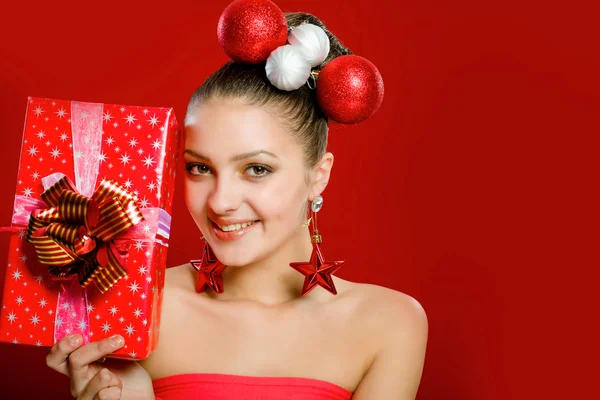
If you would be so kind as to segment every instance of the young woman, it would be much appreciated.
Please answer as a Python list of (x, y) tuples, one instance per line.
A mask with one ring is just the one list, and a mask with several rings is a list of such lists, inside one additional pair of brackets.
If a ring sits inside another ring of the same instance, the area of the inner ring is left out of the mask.
[[(228, 399), (389, 399), (406, 400), (415, 398), (422, 371), (427, 338), (427, 317), (418, 302), (404, 294), (378, 286), (333, 279), (337, 296), (319, 286), (302, 296), (304, 276), (290, 267), (290, 263), (310, 259), (313, 250), (310, 233), (306, 227), (308, 207), (324, 192), (332, 171), (334, 156), (326, 151), (328, 120), (316, 105), (314, 92), (306, 85), (289, 93), (277, 89), (265, 77), (265, 66), (230, 62), (217, 71), (192, 95), (185, 120), (184, 159), (186, 167), (185, 198), (188, 209), (219, 262), (227, 266), (222, 272), (223, 293), (208, 289), (198, 294), (195, 285), (198, 271), (190, 264), (167, 269), (159, 345), (149, 358), (137, 363), (103, 358), (125, 344), (121, 335), (82, 346), (78, 335), (61, 340), (51, 350), (46, 364), (71, 378), (72, 395), (79, 399)], [(348, 51), (313, 15), (294, 12), (285, 16), (290, 27), (307, 21), (326, 30), (332, 48), (322, 66)]]

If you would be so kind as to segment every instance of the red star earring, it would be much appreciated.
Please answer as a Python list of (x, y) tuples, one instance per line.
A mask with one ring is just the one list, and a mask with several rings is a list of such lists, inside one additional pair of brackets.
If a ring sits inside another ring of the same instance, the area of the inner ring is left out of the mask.
[(226, 266), (217, 260), (208, 242), (205, 240), (204, 246), (200, 260), (195, 260), (189, 261), (198, 272), (195, 286), (196, 292), (201, 293), (205, 291), (208, 286), (215, 292), (218, 293), (223, 293), (223, 288), (222, 273)]
[(312, 222), (313, 235), (311, 237), (313, 249), (309, 262), (291, 262), (290, 266), (305, 276), (305, 280), (302, 290), (302, 296), (304, 296), (314, 289), (318, 285), (329, 291), (336, 296), (337, 292), (334, 284), (332, 276), (344, 263), (344, 261), (325, 261), (320, 246), (322, 239), (318, 232), (317, 225), (317, 212), (322, 208), (323, 202), (323, 197), (317, 194), (311, 203), (310, 210), (310, 217), (305, 225), (308, 226)]

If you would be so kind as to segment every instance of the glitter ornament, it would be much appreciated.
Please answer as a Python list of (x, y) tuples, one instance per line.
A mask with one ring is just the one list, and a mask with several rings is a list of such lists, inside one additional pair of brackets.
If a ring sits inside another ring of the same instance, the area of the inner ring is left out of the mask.
[(294, 27), (288, 36), (288, 42), (292, 45), (300, 48), (304, 53), (312, 68), (320, 65), (328, 56), (330, 49), (330, 41), (327, 35), (323, 29), (313, 24), (307, 23)]
[(374, 64), (362, 57), (354, 55), (344, 55), (336, 58), (329, 62), (319, 73), (316, 90), (318, 103), (323, 112), (331, 119), (339, 123), (348, 124), (359, 123), (374, 114), (381, 105), (384, 94), (384, 87), (382, 77)]
[(279, 47), (273, 51), (267, 60), (265, 68), (267, 77), (274, 86), (281, 90), (289, 91), (298, 89), (307, 82), (311, 72), (311, 66), (305, 56), (304, 52), (298, 47), (289, 45)]
[(280, 8), (270, 0), (234, 0), (222, 13), (218, 23), (217, 32), (218, 40), (225, 53), (236, 62), (255, 64), (265, 61), (271, 52), (277, 48), (287, 43), (288, 29), (286, 18)]

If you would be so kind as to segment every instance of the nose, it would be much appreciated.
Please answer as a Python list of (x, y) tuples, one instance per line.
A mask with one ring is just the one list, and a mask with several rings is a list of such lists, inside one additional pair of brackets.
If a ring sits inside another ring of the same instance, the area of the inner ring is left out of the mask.
[(238, 209), (241, 203), (242, 195), (240, 185), (236, 183), (234, 179), (231, 179), (224, 175), (220, 175), (215, 181), (215, 183), (208, 197), (207, 202), (209, 208), (217, 215), (225, 215)]

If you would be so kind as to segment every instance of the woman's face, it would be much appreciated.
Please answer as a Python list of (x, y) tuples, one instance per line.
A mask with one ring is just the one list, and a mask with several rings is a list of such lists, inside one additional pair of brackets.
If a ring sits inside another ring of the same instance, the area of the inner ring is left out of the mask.
[(272, 254), (290, 239), (297, 232), (305, 218), (304, 210), (308, 200), (309, 186), (302, 148), (291, 133), (283, 126), (279, 120), (261, 108), (246, 105), (240, 102), (211, 99), (201, 104), (186, 125), (185, 134), (184, 161), (186, 166), (185, 189), (185, 200), (190, 213), (220, 261), (229, 266), (241, 266), (258, 261)]

